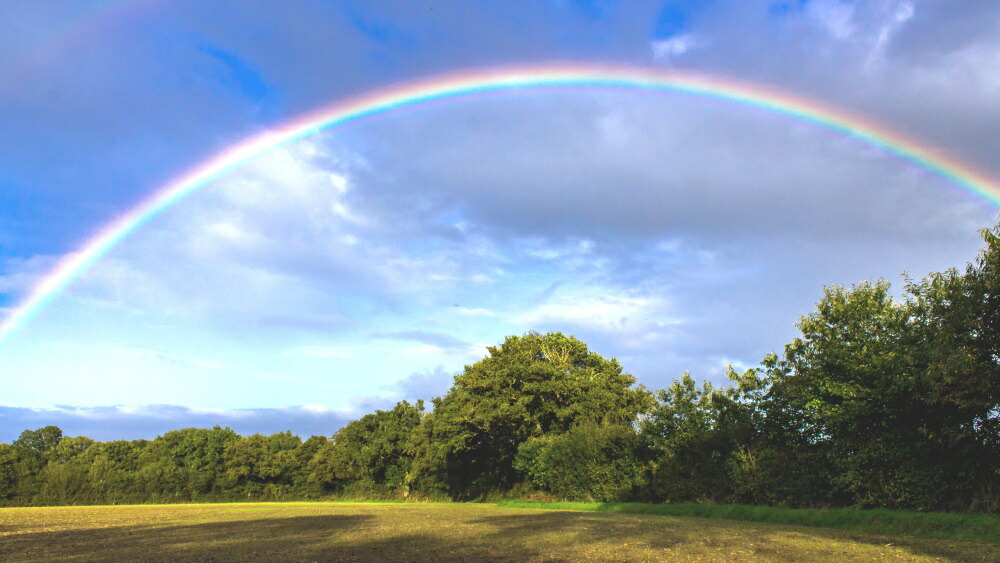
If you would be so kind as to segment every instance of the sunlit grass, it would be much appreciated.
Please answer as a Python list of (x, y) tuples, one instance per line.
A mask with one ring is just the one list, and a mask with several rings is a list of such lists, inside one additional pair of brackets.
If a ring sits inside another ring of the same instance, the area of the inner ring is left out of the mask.
[(916, 537), (951, 539), (1000, 543), (1000, 517), (982, 514), (930, 513), (880, 509), (798, 509), (745, 505), (611, 503), (553, 502), (502, 501), (499, 506), (510, 507), (644, 514), (736, 520), (855, 530), (892, 535), (904, 534)]
[(0, 560), (284, 560), (569, 560), (874, 560), (998, 560), (1000, 551), (996, 544), (887, 535), (766, 523), (642, 514), (596, 512), (596, 505), (562, 505), (566, 507), (590, 507), (590, 511), (543, 510), (486, 504), (436, 503), (315, 503), (156, 505), (0, 509)]

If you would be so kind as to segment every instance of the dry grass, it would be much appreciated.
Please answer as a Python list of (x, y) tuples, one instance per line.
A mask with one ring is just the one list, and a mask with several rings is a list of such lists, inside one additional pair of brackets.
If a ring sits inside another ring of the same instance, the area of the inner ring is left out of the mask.
[(259, 559), (288, 561), (343, 560), (715, 560), (1000, 560), (1000, 548), (991, 544), (930, 539), (896, 538), (852, 532), (780, 525), (650, 515), (593, 513), (506, 508), (483, 504), (263, 503), (243, 504), (19, 508), (0, 509), (0, 560), (81, 560), (206, 561)]

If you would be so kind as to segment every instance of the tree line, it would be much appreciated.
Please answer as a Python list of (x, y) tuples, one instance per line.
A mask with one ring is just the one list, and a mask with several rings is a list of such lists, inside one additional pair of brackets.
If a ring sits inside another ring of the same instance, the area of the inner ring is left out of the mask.
[(152, 440), (97, 442), (86, 437), (67, 437), (55, 426), (26, 431), (10, 444), (0, 444), (0, 502), (9, 505), (313, 499), (337, 497), (471, 500), (510, 497), (600, 501), (707, 502), (818, 507), (851, 506), (938, 510), (1000, 512), (1000, 224), (982, 231), (985, 247), (964, 269), (952, 269), (907, 282), (898, 299), (884, 280), (826, 289), (815, 310), (799, 320), (800, 335), (752, 369), (728, 372), (730, 384), (719, 388), (685, 374), (665, 389), (650, 392), (614, 359), (605, 359), (574, 337), (556, 333), (510, 336), (457, 376), (448, 392), (429, 403), (402, 401), (390, 410), (377, 410), (345, 425), (330, 438), (316, 435), (304, 440), (290, 433), (242, 436), (228, 428), (174, 430)]

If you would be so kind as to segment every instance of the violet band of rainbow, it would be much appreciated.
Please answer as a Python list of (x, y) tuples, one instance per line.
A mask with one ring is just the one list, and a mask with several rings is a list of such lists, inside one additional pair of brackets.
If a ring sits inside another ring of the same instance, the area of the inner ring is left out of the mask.
[(271, 150), (328, 129), (405, 107), (508, 90), (560, 87), (583, 88), (613, 88), (657, 92), (673, 92), (714, 99), (760, 109), (814, 124), (875, 146), (928, 170), (1000, 207), (1000, 184), (972, 166), (875, 121), (823, 103), (765, 87), (721, 77), (678, 71), (644, 68), (557, 64), (537, 66), (507, 67), (460, 72), (385, 88), (332, 104), (272, 130), (263, 132), (217, 154), (158, 189), (123, 215), (111, 221), (77, 250), (66, 255), (13, 309), (0, 324), (0, 344), (37, 314), (96, 262), (124, 239), (165, 210), (223, 176)]

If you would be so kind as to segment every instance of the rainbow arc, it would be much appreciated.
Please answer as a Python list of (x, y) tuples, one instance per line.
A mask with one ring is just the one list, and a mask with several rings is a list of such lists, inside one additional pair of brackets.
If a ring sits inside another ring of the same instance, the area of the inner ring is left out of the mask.
[(582, 65), (547, 65), (462, 72), (382, 89), (330, 105), (272, 130), (261, 133), (217, 154), (158, 189), (123, 215), (109, 222), (77, 250), (66, 255), (0, 323), (0, 344), (37, 314), (111, 249), (165, 210), (223, 176), (274, 149), (325, 130), (361, 120), (400, 108), (506, 90), (560, 88), (613, 88), (657, 92), (674, 92), (715, 99), (768, 111), (811, 123), (870, 144), (926, 169), (1000, 207), (1000, 184), (972, 166), (874, 121), (816, 101), (756, 85), (724, 78), (694, 73), (644, 68), (605, 67)]

